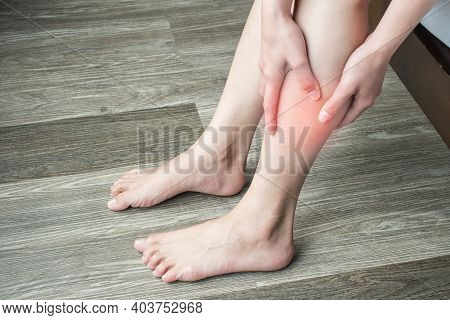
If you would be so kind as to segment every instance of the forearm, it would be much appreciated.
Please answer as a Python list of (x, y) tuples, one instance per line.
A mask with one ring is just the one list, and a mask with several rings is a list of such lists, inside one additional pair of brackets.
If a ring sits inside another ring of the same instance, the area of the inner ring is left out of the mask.
[(389, 60), (402, 43), (432, 6), (435, 2), (435, 0), (411, 0), (407, 2), (403, 0), (392, 0), (387, 10), (375, 30), (371, 35), (369, 41), (372, 49), (380, 54), (384, 58)]

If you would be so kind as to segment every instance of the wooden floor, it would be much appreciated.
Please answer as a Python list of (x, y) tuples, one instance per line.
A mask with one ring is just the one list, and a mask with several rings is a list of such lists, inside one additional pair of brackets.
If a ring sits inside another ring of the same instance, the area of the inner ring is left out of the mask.
[[(153, 208), (113, 213), (106, 208), (110, 185), (122, 173), (142, 163), (137, 150), (142, 147), (152, 163), (163, 161), (189, 146), (211, 117), (222, 90), (238, 39), (251, 5), (249, 0), (207, 0), (57, 1), (39, 0), (33, 1), (1, 0), (0, 10), (0, 299), (17, 298), (99, 299), (112, 298), (130, 299), (245, 298), (359, 299), (396, 298), (449, 299), (450, 292), (450, 152), (392, 70), (388, 70), (383, 92), (377, 103), (354, 124), (334, 133), (317, 160), (300, 197), (294, 228), (296, 256), (288, 267), (278, 272), (230, 274), (194, 283), (165, 284), (152, 276), (132, 247), (134, 239), (152, 233), (187, 226), (227, 213), (245, 193), (226, 198), (190, 193), (179, 196)], [(261, 139), (259, 135), (251, 148), (248, 182), (255, 167)], [(142, 146), (141, 132), (162, 132), (158, 141)], [(163, 133), (168, 126), (172, 128), (187, 126), (190, 134)]]

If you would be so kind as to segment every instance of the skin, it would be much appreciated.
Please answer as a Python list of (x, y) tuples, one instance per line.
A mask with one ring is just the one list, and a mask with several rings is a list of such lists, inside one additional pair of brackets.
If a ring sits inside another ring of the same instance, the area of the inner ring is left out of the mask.
[[(310, 98), (310, 92), (302, 87), (299, 77), (292, 71), (286, 72), (280, 91), (277, 106), (277, 130), (272, 134), (266, 129), (257, 171), (248, 190), (239, 203), (231, 212), (222, 217), (185, 229), (152, 235), (135, 241), (135, 247), (142, 255), (142, 261), (152, 270), (154, 275), (166, 282), (180, 281), (193, 281), (216, 275), (233, 272), (278, 270), (288, 265), (294, 255), (293, 234), (293, 221), (298, 198), (309, 169), (331, 133), (345, 117), (350, 101), (344, 101), (342, 107), (336, 109), (332, 117), (323, 123), (318, 121), (319, 113), (323, 105), (334, 93), (349, 57), (363, 44), (367, 36), (367, 1), (301, 0), (294, 13), (294, 20), (304, 36), (311, 72), (322, 86), (320, 99), (316, 100)], [(263, 113), (263, 99), (258, 92), (261, 86), (258, 62), (261, 45), (262, 0), (256, 0), (251, 11), (237, 49), (225, 88), (214, 117), (202, 136), (189, 150), (162, 167), (143, 173), (135, 171), (127, 174), (114, 184), (111, 191), (113, 198), (108, 204), (110, 209), (117, 211), (131, 207), (145, 207), (154, 205), (180, 192), (195, 191), (227, 196), (237, 192), (243, 187), (245, 162), (255, 128)], [(177, 170), (176, 163), (193, 169), (188, 173), (182, 173)], [(222, 129), (233, 125), (235, 135)], [(206, 173), (204, 167), (215, 169), (213, 174)], [(215, 151), (211, 153), (205, 151), (205, 147)]]
[[(324, 125), (316, 121), (319, 110), (337, 85), (337, 81), (328, 82), (343, 70), (345, 62), (353, 50), (365, 40), (367, 27), (367, 7), (339, 4), (333, 1), (308, 0), (302, 2), (295, 14), (295, 21), (302, 29), (307, 41), (311, 67), (319, 82), (328, 83), (322, 90), (322, 98), (316, 101), (309, 99), (309, 93), (301, 88), (297, 77), (291, 72), (287, 73), (280, 92), (278, 126), (277, 132), (272, 135), (266, 130), (257, 171), (248, 190), (239, 203), (231, 212), (222, 217), (188, 228), (170, 232), (151, 235), (146, 238), (136, 240), (135, 247), (142, 255), (142, 260), (153, 272), (154, 276), (162, 278), (164, 282), (183, 281), (193, 281), (220, 274), (233, 272), (277, 270), (286, 266), (294, 255), (293, 234), (293, 220), (298, 197), (309, 168), (329, 136), (344, 115), (344, 110), (333, 120)], [(252, 9), (238, 47), (223, 95), (208, 130), (190, 150), (191, 156), (180, 155), (179, 161), (197, 161), (204, 151), (202, 146), (207, 145), (215, 150), (215, 155), (208, 159), (218, 167), (214, 175), (209, 175), (193, 170), (188, 178), (170, 169), (175, 167), (169, 163), (166, 173), (161, 170), (154, 173), (133, 173), (113, 187), (113, 194), (117, 193), (116, 200), (109, 204), (110, 209), (119, 210), (132, 206), (156, 204), (175, 192), (163, 193), (167, 185), (171, 185), (173, 190), (200, 190), (217, 194), (234, 193), (242, 187), (240, 180), (252, 134), (237, 134), (234, 139), (226, 139), (226, 133), (218, 133), (217, 139), (213, 139), (213, 130), (229, 125), (237, 126), (241, 130), (257, 124), (263, 114), (262, 97), (258, 94), (259, 80), (259, 69), (258, 62), (261, 34), (261, 1), (256, 0)], [(228, 182), (235, 185), (231, 190), (226, 190)], [(331, 38), (329, 30), (339, 30)], [(164, 195), (155, 198), (156, 190)], [(329, 55), (331, 47), (333, 55)]]
[(325, 123), (330, 120), (343, 108), (345, 109), (348, 102), (351, 101), (351, 105), (338, 127), (340, 128), (352, 122), (363, 112), (375, 103), (375, 99), (381, 92), (381, 88), (388, 64), (392, 56), (401, 44), (432, 6), (436, 2), (433, 0), (411, 0), (406, 7), (405, 2), (401, 0), (392, 0), (385, 14), (375, 30), (364, 42), (361, 46), (357, 48), (347, 61), (340, 83), (333, 94), (323, 107), (318, 117), (320, 122)]
[[(309, 93), (310, 100), (317, 101), (321, 96), (321, 92), (319, 84), (313, 73), (309, 64), (307, 53), (306, 44), (302, 30), (294, 20), (291, 14), (293, 0), (278, 0), (274, 1), (263, 1), (262, 6), (262, 35), (260, 59), (259, 63), (261, 79), (260, 80), (260, 92), (264, 99), (264, 113), (266, 126), (271, 134), (275, 133), (277, 122), (278, 104), (280, 92), (286, 74), (290, 72), (296, 76), (299, 84), (299, 88)], [(277, 29), (277, 33), (272, 31)]]

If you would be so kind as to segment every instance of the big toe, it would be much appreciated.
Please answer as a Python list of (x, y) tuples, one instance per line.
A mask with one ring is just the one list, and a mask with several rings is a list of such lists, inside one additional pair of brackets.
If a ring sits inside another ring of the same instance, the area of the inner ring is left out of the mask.
[(140, 239), (136, 239), (134, 243), (134, 246), (136, 250), (142, 253), (143, 252), (148, 249), (149, 243), (147, 239), (145, 238), (138, 238)]
[(126, 192), (124, 192), (114, 197), (109, 201), (108, 202), (108, 208), (113, 211), (121, 211), (127, 209), (130, 205), (130, 195)]
[(122, 192), (126, 191), (131, 188), (130, 187), (131, 184), (128, 182), (118, 182), (120, 183), (115, 183), (111, 188), (111, 197), (115, 197)]

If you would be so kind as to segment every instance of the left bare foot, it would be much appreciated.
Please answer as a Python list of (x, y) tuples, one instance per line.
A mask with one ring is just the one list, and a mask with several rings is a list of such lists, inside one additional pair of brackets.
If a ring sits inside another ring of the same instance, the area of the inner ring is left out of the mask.
[[(206, 152), (199, 144), (195, 144), (192, 148), (181, 154), (163, 166), (142, 172), (134, 170), (125, 174), (122, 178), (115, 182), (111, 188), (111, 195), (112, 199), (107, 203), (110, 210), (117, 211), (125, 210), (129, 207), (150, 207), (160, 203), (178, 194), (188, 191), (198, 192), (221, 196), (228, 196), (238, 193), (243, 187), (245, 183), (245, 177), (242, 164), (239, 160), (239, 155), (229, 150), (222, 155), (218, 152), (216, 157), (210, 157)], [(205, 163), (208, 162), (209, 167), (214, 168), (213, 173), (209, 173), (204, 170), (199, 169), (201, 163), (200, 159), (204, 159)], [(179, 168), (191, 168), (188, 172)]]

